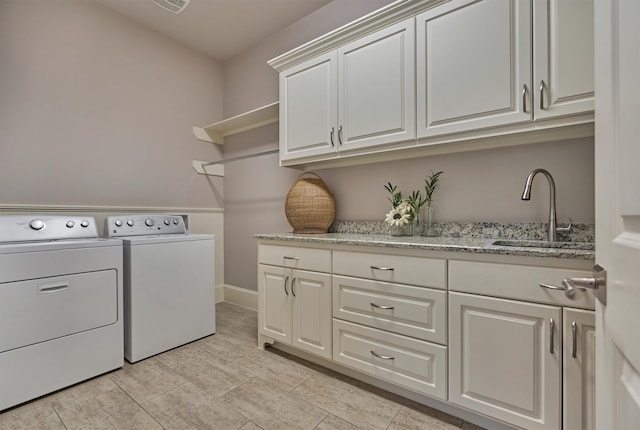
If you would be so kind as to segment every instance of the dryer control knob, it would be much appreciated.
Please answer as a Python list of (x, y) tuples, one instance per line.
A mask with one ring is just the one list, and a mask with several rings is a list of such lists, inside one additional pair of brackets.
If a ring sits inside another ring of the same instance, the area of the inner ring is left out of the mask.
[(166, 218), (165, 220), (164, 218), (164, 224), (168, 226), (170, 225), (170, 219)]
[(117, 227), (121, 227), (123, 225), (123, 221), (119, 219), (116, 219), (114, 223)]
[(73, 228), (75, 226), (75, 222), (73, 220), (69, 220), (68, 222), (67, 220), (66, 227), (69, 228)]
[(128, 219), (130, 220), (127, 220), (127, 224), (128, 226), (132, 226), (134, 225), (134, 221), (132, 219)]
[(41, 220), (38, 219), (30, 221), (29, 225), (31, 229), (36, 230), (41, 230), (45, 227), (45, 223)]
[(82, 220), (80, 224), (82, 226), (80, 227), (87, 228), (89, 225), (89, 221), (87, 220)]
[(154, 220), (150, 218), (147, 218), (145, 221), (145, 225), (149, 227), (153, 226), (154, 224)]
[(176, 225), (180, 224), (179, 223), (179, 219), (177, 218), (173, 220), (173, 224)]

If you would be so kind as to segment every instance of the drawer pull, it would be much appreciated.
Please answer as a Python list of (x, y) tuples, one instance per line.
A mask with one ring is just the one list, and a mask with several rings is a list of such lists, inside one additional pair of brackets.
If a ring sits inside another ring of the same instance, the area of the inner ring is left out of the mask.
[(371, 350), (370, 352), (374, 357), (385, 360), (394, 360), (394, 358), (393, 356), (389, 356), (381, 355), (377, 354), (375, 351)]
[(286, 260), (297, 260), (295, 261), (299, 260), (299, 257), (295, 257), (285, 256), (283, 258)]
[(297, 278), (295, 277), (294, 277), (291, 282), (290, 289), (293, 296), (293, 297), (297, 297), (296, 296), (294, 289), (294, 285)]
[(375, 270), (388, 271), (392, 271), (395, 269), (391, 267), (382, 267), (371, 265), (370, 268)]
[(284, 291), (287, 296), (289, 295), (288, 291), (287, 290), (287, 282), (289, 278), (289, 276), (286, 276), (284, 280)]
[(370, 304), (371, 306), (379, 309), (388, 310), (392, 310), (395, 308), (394, 306), (378, 305), (372, 302)]

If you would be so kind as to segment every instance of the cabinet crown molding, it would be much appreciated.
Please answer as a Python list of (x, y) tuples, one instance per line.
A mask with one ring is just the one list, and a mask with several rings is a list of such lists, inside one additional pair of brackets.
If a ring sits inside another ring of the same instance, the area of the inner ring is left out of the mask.
[(322, 54), (363, 36), (405, 19), (410, 18), (425, 10), (445, 3), (450, 0), (398, 0), (392, 3), (355, 20), (272, 59), (267, 62), (271, 67), (280, 72), (300, 63), (305, 60)]

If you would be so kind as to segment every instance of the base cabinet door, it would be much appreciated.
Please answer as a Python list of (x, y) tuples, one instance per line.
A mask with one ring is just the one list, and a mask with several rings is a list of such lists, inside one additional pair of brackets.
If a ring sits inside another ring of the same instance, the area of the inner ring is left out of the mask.
[(291, 295), (288, 291), (288, 285), (291, 270), (287, 268), (260, 264), (258, 267), (258, 293), (259, 305), (258, 303), (259, 332), (281, 342), (290, 344), (292, 340)]
[(562, 313), (560, 307), (544, 305), (451, 292), (449, 298), (450, 333), (449, 340), (450, 355), (449, 366), (449, 401), (469, 409), (520, 427), (532, 430), (561, 429), (561, 392), (562, 334), (561, 323)]
[(564, 340), (563, 361), (563, 390), (564, 430), (595, 430), (595, 311), (564, 308), (564, 331), (563, 336)]
[(293, 332), (292, 343), (295, 347), (328, 359), (332, 358), (332, 333), (331, 300), (331, 274), (312, 272), (297, 270), (293, 270), (291, 283), (292, 309), (292, 328)]

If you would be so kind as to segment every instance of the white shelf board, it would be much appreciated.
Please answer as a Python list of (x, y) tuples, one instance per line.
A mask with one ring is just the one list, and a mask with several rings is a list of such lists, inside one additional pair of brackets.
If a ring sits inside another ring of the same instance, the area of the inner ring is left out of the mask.
[(193, 127), (193, 132), (197, 139), (208, 142), (224, 145), (224, 137), (276, 122), (279, 120), (279, 102), (275, 102), (270, 104), (204, 127)]

